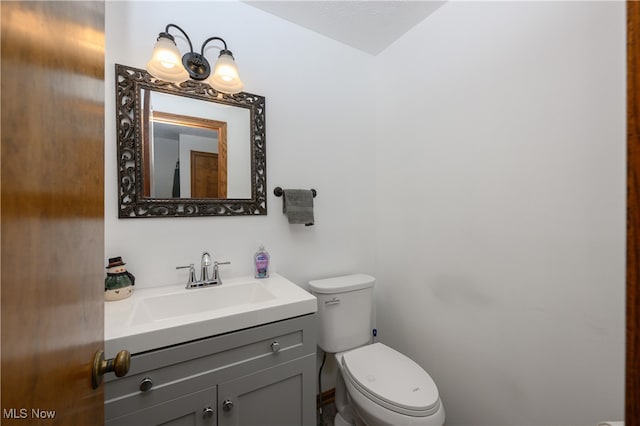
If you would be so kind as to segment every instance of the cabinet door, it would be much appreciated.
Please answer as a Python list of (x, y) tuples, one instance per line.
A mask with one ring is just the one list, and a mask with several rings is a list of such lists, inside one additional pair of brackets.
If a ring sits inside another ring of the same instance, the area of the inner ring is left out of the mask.
[(313, 354), (224, 383), (218, 385), (218, 420), (220, 426), (286, 426), (315, 425), (315, 366), (316, 356)]
[(109, 420), (104, 424), (107, 426), (153, 426), (157, 425), (176, 426), (216, 426), (216, 386), (175, 399), (157, 405), (133, 412), (127, 415)]

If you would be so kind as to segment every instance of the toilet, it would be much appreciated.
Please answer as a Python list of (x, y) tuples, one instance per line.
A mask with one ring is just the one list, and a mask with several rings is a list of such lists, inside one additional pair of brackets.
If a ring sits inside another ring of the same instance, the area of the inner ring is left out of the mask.
[(358, 425), (376, 426), (381, 425), (406, 425), (443, 426), (445, 418), (445, 412), (435, 383), (426, 371), (412, 360), (399, 352), (381, 343), (371, 343), (371, 323), (375, 278), (365, 274), (356, 274), (324, 279), (309, 281), (310, 291), (317, 297), (319, 325), (318, 346), (324, 351), (334, 355), (338, 368), (335, 397), (337, 412), (334, 422), (335, 426)]

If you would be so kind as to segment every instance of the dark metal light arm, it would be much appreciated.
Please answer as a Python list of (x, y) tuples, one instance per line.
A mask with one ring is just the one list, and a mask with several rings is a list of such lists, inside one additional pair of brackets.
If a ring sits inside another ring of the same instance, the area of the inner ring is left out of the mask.
[(177, 29), (184, 35), (187, 40), (188, 44), (189, 44), (190, 52), (193, 52), (193, 48), (192, 43), (189, 37), (185, 31), (181, 28), (178, 26), (174, 24), (168, 24), (165, 29), (165, 32), (160, 34), (161, 37), (165, 34), (172, 40), (175, 42), (175, 40), (173, 36), (169, 33), (169, 27), (173, 27)]
[(227, 45), (224, 39), (220, 38), (221, 37), (213, 36), (215, 37), (211, 37), (204, 41), (204, 42), (202, 45), (201, 51), (201, 55), (204, 55), (204, 51), (205, 47), (209, 42), (214, 40), (218, 40), (222, 42), (224, 46), (224, 51), (228, 51)]
[(161, 33), (160, 36), (167, 36), (175, 41), (173, 36), (169, 34), (169, 29), (172, 27), (178, 29), (186, 38), (189, 44), (189, 51), (182, 56), (182, 61), (183, 65), (189, 74), (190, 78), (200, 81), (205, 80), (210, 75), (211, 67), (209, 63), (203, 54), (204, 50), (204, 43), (201, 54), (194, 52), (192, 43), (186, 32), (178, 26), (174, 24), (168, 24), (165, 29), (165, 33)]

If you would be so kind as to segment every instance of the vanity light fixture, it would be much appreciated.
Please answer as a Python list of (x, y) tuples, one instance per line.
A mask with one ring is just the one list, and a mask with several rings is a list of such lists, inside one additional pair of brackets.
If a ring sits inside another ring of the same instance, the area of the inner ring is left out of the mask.
[[(147, 71), (153, 76), (161, 80), (178, 83), (191, 79), (199, 81), (205, 80), (216, 90), (223, 93), (232, 94), (242, 91), (243, 87), (234, 58), (225, 41), (219, 37), (210, 37), (202, 44), (201, 53), (194, 52), (190, 38), (183, 29), (174, 24), (168, 24), (164, 32), (160, 33), (154, 48), (151, 60), (147, 63)], [(215, 40), (222, 42), (224, 48), (220, 50), (218, 59), (213, 70), (204, 55), (204, 51), (207, 44)], [(171, 27), (178, 29), (185, 37), (189, 45), (190, 51), (181, 56), (176, 44), (174, 36), (168, 32)]]

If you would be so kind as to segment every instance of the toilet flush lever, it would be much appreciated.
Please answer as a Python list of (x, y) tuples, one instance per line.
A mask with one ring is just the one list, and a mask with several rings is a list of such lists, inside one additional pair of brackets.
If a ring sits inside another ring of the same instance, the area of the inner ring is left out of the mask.
[(325, 305), (332, 305), (339, 304), (341, 302), (339, 298), (337, 297), (333, 297), (333, 299), (325, 301)]

